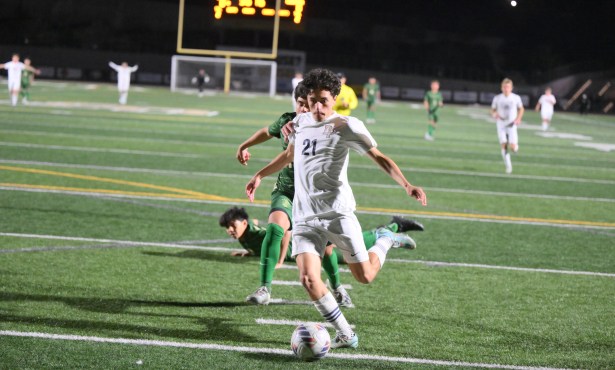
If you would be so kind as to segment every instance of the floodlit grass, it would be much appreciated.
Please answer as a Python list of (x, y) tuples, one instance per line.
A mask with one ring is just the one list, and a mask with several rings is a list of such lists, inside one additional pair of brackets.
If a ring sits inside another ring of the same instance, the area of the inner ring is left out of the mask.
[[(112, 85), (40, 83), (32, 89), (33, 104), (14, 108), (0, 103), (0, 332), (0, 368), (305, 368), (288, 353), (253, 353), (242, 350), (172, 347), (10, 336), (8, 331), (287, 350), (293, 326), (258, 324), (257, 318), (306, 321), (322, 320), (312, 305), (279, 303), (260, 308), (244, 304), (244, 298), (258, 286), (258, 259), (230, 257), (230, 250), (237, 247), (217, 224), (218, 216), (231, 205), (242, 204), (254, 218), (266, 220), (272, 177), (257, 191), (257, 204), (247, 204), (243, 187), (252, 174), (281, 150), (277, 139), (250, 150), (253, 158), (246, 168), (234, 160), (237, 144), (290, 108), (289, 97), (279, 97), (172, 94), (163, 88), (145, 88), (130, 92), (128, 109), (115, 104), (118, 95)], [(411, 182), (426, 188), (429, 205), (423, 208), (366, 158), (352, 153), (349, 175), (358, 204), (358, 217), (366, 229), (385, 223), (394, 213), (417, 219), (425, 225), (425, 232), (412, 234), (419, 246), (415, 251), (393, 250), (375, 283), (361, 287), (348, 273), (341, 273), (358, 308), (343, 310), (361, 338), (358, 351), (337, 350), (316, 365), (323, 368), (404, 368), (431, 369), (447, 367), (478, 368), (482, 364), (541, 367), (602, 369), (615, 368), (615, 153), (574, 146), (589, 139), (539, 136), (539, 115), (529, 109), (519, 132), (521, 151), (513, 157), (514, 174), (505, 176), (494, 125), (488, 118), (488, 107), (446, 105), (433, 143), (421, 139), (426, 128), (425, 113), (407, 103), (387, 102), (377, 108), (378, 124), (368, 126), (382, 151), (397, 162)], [(556, 112), (552, 132), (589, 136), (597, 143), (615, 144), (615, 119), (611, 116), (586, 116)], [(295, 302), (309, 300), (302, 287), (274, 285), (273, 297)], [(342, 353), (435, 361), (415, 364), (382, 359), (339, 359), (332, 355)], [(296, 269), (277, 270), (275, 280), (297, 281)], [(354, 115), (364, 118), (363, 104)]]

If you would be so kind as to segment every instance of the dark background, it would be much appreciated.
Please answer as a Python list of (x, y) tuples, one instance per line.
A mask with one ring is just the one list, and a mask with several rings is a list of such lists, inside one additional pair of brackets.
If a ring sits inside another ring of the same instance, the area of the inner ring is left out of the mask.
[[(615, 16), (615, 0), (577, 0), (561, 1), (539, 0), (519, 0), (515, 8), (506, 0), (459, 0), (387, 1), (307, 0), (302, 24), (297, 26), (285, 19), (280, 35), (279, 48), (306, 51), (308, 65), (327, 65), (337, 67), (483, 81), (497, 81), (504, 75), (511, 76), (521, 83), (538, 84), (572, 73), (611, 69), (615, 66), (615, 35), (613, 24)], [(19, 48), (39, 46), (137, 53), (176, 54), (178, 0), (17, 0), (3, 3), (0, 18), (3, 30), (1, 43)], [(260, 47), (270, 47), (270, 35), (266, 30), (233, 31), (213, 21), (212, 12), (207, 11), (216, 2), (207, 0), (188, 0), (187, 7), (186, 41), (196, 47), (214, 47), (220, 44)], [(245, 20), (235, 20), (236, 24), (246, 24)], [(11, 55), (3, 55), (7, 61)]]

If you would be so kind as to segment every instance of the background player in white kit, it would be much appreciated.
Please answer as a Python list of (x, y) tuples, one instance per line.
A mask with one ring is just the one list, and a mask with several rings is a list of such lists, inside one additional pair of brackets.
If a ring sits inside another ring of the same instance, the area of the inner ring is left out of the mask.
[(512, 93), (513, 85), (512, 80), (505, 78), (501, 84), (501, 89), (502, 93), (495, 96), (492, 102), (491, 109), (491, 114), (496, 120), (498, 138), (501, 145), (501, 151), (502, 157), (505, 163), (506, 173), (512, 173), (512, 166), (509, 149), (516, 153), (518, 150), (518, 142), (517, 127), (521, 122), (524, 111), (523, 105), (519, 95)]
[(109, 62), (109, 66), (117, 72), (117, 83), (119, 94), (119, 103), (123, 105), (127, 103), (128, 92), (130, 87), (130, 83), (131, 73), (138, 71), (138, 65), (130, 67), (127, 62), (122, 62), (122, 64), (118, 65), (112, 62)]
[(536, 111), (540, 111), (541, 116), (542, 120), (542, 127), (543, 131), (547, 131), (553, 115), (554, 111), (554, 107), (556, 103), (556, 99), (552, 94), (552, 89), (549, 87), (547, 87), (544, 94), (540, 97), (536, 106)]
[(246, 186), (247, 195), (253, 201), (255, 191), (260, 184), (262, 177), (275, 173), (294, 160), (295, 193), (293, 207), (293, 255), (296, 259), (302, 283), (320, 314), (336, 329), (336, 336), (332, 343), (331, 348), (358, 347), (358, 339), (345, 318), (333, 296), (321, 279), (321, 259), (328, 241), (337, 245), (342, 251), (355, 280), (366, 284), (372, 282), (384, 263), (386, 255), (391, 247), (399, 247), (400, 243), (393, 234), (388, 238), (380, 238), (368, 252), (363, 241), (361, 228), (355, 214), (355, 200), (347, 178), (349, 148), (369, 156), (410, 195), (426, 206), (426, 196), (422, 189), (409, 184), (395, 162), (376, 149), (376, 143), (363, 123), (354, 117), (338, 115), (333, 109), (335, 100), (341, 89), (341, 83), (334, 73), (325, 69), (314, 69), (306, 75), (303, 83), (309, 91), (308, 100), (310, 112), (298, 115), (293, 121), (295, 133), (289, 144), (288, 148), (255, 175)]
[(12, 60), (9, 62), (0, 65), (0, 69), (6, 69), (8, 72), (8, 88), (11, 98), (11, 105), (16, 106), (18, 101), (19, 93), (21, 89), (21, 82), (22, 72), (24, 69), (32, 72), (37, 74), (40, 72), (31, 66), (28, 66), (21, 62), (19, 54), (12, 54)]

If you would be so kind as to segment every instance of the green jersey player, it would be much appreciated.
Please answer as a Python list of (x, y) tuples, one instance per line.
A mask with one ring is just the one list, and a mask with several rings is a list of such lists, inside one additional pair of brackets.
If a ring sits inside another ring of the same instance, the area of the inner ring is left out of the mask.
[[(35, 73), (34, 71), (27, 69), (23, 69), (21, 72), (21, 89), (19, 95), (22, 100), (23, 105), (28, 103), (30, 97), (29, 92), (29, 88), (34, 77)], [(31, 60), (28, 58), (24, 58), (24, 65), (31, 66)]]
[(365, 85), (364, 85), (362, 94), (363, 98), (366, 102), (367, 106), (367, 116), (366, 123), (376, 123), (375, 116), (375, 103), (381, 99), (380, 88), (375, 77), (370, 77)]
[(443, 106), (443, 99), (442, 95), (439, 91), (440, 86), (439, 81), (435, 80), (431, 82), (431, 89), (425, 93), (423, 102), (424, 106), (428, 113), (428, 130), (425, 136), (425, 140), (433, 141), (433, 135), (436, 129), (436, 125), (439, 119), (438, 112), (439, 108)]
[[(232, 207), (222, 214), (219, 220), (219, 225), (224, 228), (229, 236), (237, 240), (244, 249), (243, 251), (233, 251), (231, 255), (242, 257), (253, 256), (262, 257), (264, 242), (267, 237), (268, 226), (262, 226), (257, 219), (251, 219), (244, 208)], [(339, 285), (339, 272), (337, 265), (345, 262), (342, 253), (330, 243), (323, 259), (323, 265), (328, 265), (325, 271), (332, 286), (337, 285), (340, 297), (341, 305), (347, 307), (353, 307), (352, 301), (344, 288)], [(423, 225), (413, 220), (408, 220), (398, 216), (394, 216), (389, 224), (363, 232), (363, 238), (367, 247), (373, 246), (380, 237), (388, 231), (395, 233), (411, 231), (423, 231)], [(290, 235), (288, 231), (281, 240), (281, 258), (274, 268), (279, 268), (284, 261), (294, 260), (291, 256)], [(408, 236), (408, 248), (416, 248), (416, 243)]]

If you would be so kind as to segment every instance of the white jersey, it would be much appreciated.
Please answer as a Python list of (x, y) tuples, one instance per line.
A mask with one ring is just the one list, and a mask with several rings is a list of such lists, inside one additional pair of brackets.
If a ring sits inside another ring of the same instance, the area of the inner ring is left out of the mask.
[(553, 114), (554, 108), (555, 103), (556, 105), (556, 100), (554, 96), (552, 95), (548, 95), (544, 94), (540, 97), (539, 102), (542, 116), (549, 116)]
[(15, 62), (11, 61), (4, 64), (4, 69), (8, 71), (8, 81), (9, 89), (13, 90), (21, 88), (21, 76), (22, 72), (25, 68), (24, 63), (20, 62)]
[(109, 62), (109, 66), (117, 72), (118, 90), (125, 91), (129, 89), (130, 83), (130, 77), (132, 73), (138, 70), (138, 66), (136, 65), (132, 67), (124, 67), (116, 64), (112, 62)]
[(293, 209), (293, 220), (298, 221), (305, 221), (324, 214), (353, 212), (357, 206), (347, 178), (347, 171), (349, 160), (349, 149), (353, 149), (362, 155), (377, 145), (375, 141), (363, 123), (355, 117), (343, 116), (335, 113), (326, 120), (321, 122), (314, 121), (312, 113), (308, 112), (297, 116), (293, 121), (295, 130), (295, 134), (290, 139), (294, 146), (294, 168), (295, 190)]
[(502, 93), (494, 96), (492, 103), (491, 108), (496, 110), (499, 117), (496, 121), (499, 127), (501, 125), (505, 126), (513, 123), (517, 117), (518, 113), (518, 109), (523, 107), (523, 104), (519, 95), (511, 92), (508, 97)]

